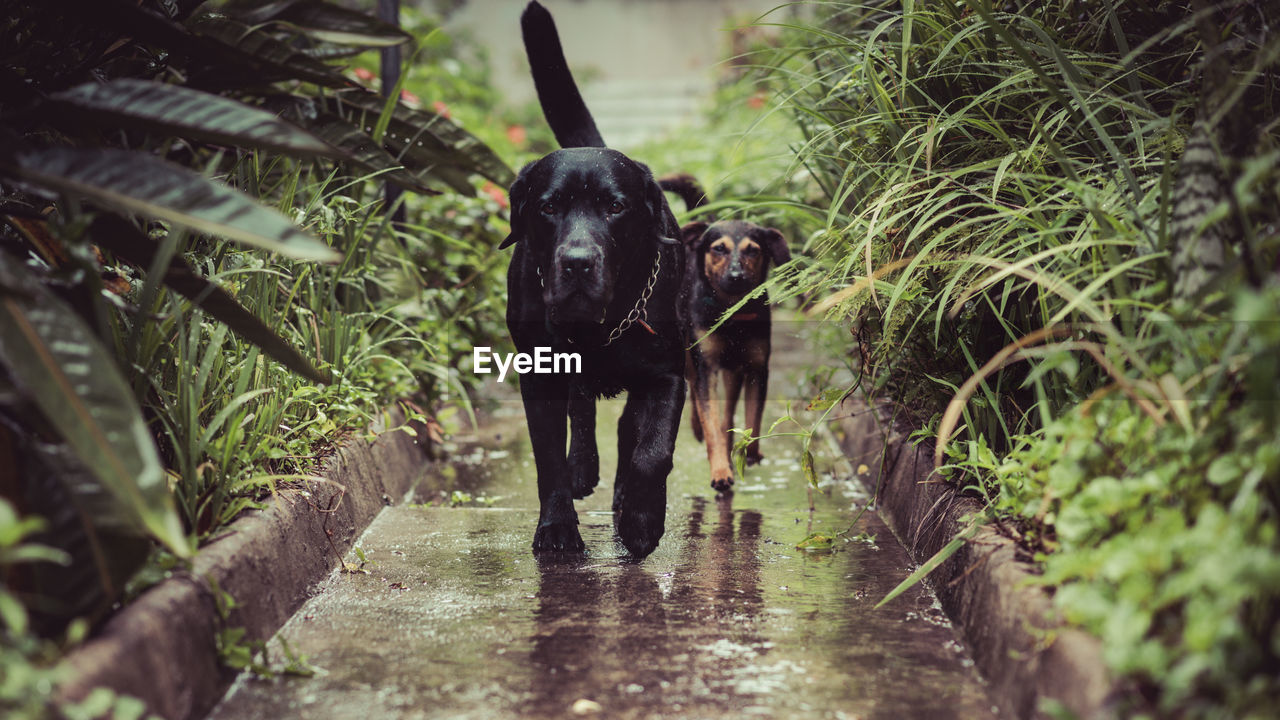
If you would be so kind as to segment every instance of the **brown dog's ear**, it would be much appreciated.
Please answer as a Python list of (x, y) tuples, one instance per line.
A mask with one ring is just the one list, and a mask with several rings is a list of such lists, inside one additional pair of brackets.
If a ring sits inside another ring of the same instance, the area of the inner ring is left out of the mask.
[(699, 240), (709, 227), (708, 223), (700, 221), (696, 221), (685, 224), (681, 229), (681, 238), (685, 246), (689, 248), (694, 248)]
[(521, 240), (524, 234), (524, 213), (528, 184), (527, 173), (533, 162), (523, 168), (511, 186), (508, 194), (510, 205), (509, 215), (510, 219), (510, 234), (499, 244), (498, 249), (504, 249)]
[(770, 256), (775, 266), (783, 264), (790, 261), (791, 257), (789, 247), (785, 238), (778, 230), (771, 228), (764, 228), (763, 233), (763, 247)]

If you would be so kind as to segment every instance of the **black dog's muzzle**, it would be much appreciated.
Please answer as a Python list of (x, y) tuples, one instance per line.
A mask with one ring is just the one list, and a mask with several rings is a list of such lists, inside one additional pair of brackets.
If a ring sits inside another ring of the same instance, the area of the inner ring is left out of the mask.
[(594, 326), (604, 322), (606, 309), (612, 297), (613, 279), (607, 271), (608, 263), (605, 253), (598, 243), (580, 240), (563, 243), (555, 248), (550, 259), (549, 267), (543, 278), (543, 297), (552, 324), (559, 326)]

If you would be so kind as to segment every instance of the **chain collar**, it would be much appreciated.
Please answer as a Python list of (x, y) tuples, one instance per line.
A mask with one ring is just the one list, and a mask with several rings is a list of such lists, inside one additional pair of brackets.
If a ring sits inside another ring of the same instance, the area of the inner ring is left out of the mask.
[(647, 284), (636, 303), (628, 314), (613, 331), (611, 331), (604, 345), (606, 347), (614, 342), (628, 329), (637, 322), (652, 334), (656, 334), (646, 321), (647, 317), (647, 302), (653, 291), (660, 270), (661, 250), (660, 248), (655, 258), (655, 262)]
[[(629, 329), (633, 324), (638, 323), (650, 333), (656, 335), (655, 331), (647, 324), (647, 302), (653, 291), (660, 271), (661, 249), (659, 249), (649, 278), (645, 288), (629, 313), (609, 334), (602, 347), (606, 347), (610, 345)], [(536, 272), (541, 286), (545, 286), (543, 280), (540, 265), (535, 265)], [(573, 344), (571, 338), (568, 343)]]

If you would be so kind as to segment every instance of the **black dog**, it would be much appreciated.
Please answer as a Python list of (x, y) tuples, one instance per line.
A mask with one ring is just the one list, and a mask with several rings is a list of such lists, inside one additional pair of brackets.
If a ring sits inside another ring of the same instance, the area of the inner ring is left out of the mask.
[[(583, 551), (573, 500), (590, 494), (598, 482), (599, 464), (595, 441), (595, 400), (627, 391), (627, 403), (618, 427), (619, 457), (613, 500), (616, 533), (632, 556), (643, 557), (654, 551), (664, 531), (666, 486), (685, 393), (683, 345), (677, 311), (685, 260), (676, 222), (648, 168), (605, 146), (568, 70), (552, 18), (540, 4), (531, 1), (521, 18), (524, 40), (543, 111), (562, 148), (524, 167), (511, 188), (511, 234), (500, 246), (516, 245), (508, 273), (507, 323), (518, 351), (529, 353), (539, 346), (581, 354), (581, 375), (524, 374), (521, 391), (535, 458), (541, 513), (533, 544), (534, 551)], [(566, 458), (566, 416), (571, 426), (571, 444)]]
[[(789, 245), (779, 231), (743, 221), (729, 220), (709, 224), (701, 221), (686, 224), (680, 233), (688, 253), (685, 282), (687, 317), (684, 334), (688, 349), (686, 375), (690, 388), (692, 428), (696, 438), (706, 443), (711, 473), (711, 486), (722, 493), (731, 489), (734, 480), (730, 457), (732, 439), (729, 432), (740, 393), (745, 395), (744, 417), (754, 439), (759, 437), (768, 380), (771, 345), (771, 316), (767, 292), (752, 298), (708, 336), (722, 315), (765, 280), (770, 264), (779, 265), (790, 261)], [(690, 211), (705, 203), (705, 193), (689, 175), (674, 175), (662, 178), (660, 186), (681, 196)], [(746, 449), (747, 464), (755, 464), (762, 458), (758, 440), (753, 440)]]

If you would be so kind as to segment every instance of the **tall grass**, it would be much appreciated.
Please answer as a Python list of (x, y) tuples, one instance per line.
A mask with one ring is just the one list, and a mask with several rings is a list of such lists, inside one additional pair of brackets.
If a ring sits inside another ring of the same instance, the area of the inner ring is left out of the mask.
[[(965, 2), (823, 3), (812, 23), (783, 23), (786, 42), (761, 65), (804, 137), (795, 165), (822, 194), (812, 210), (822, 221), (804, 248), (808, 260), (779, 269), (771, 294), (804, 297), (812, 314), (854, 328), (866, 392), (897, 404), (903, 415), (935, 435), (944, 475), (988, 500), (1002, 528), (1039, 557), (1066, 615), (1105, 638), (1109, 663), (1139, 691), (1126, 706), (1133, 712), (1247, 716), (1263, 711), (1274, 677), (1280, 569), (1262, 560), (1279, 552), (1280, 466), (1262, 448), (1280, 443), (1275, 426), (1277, 381), (1275, 319), (1280, 302), (1270, 268), (1280, 244), (1276, 57), (1280, 51), (1265, 4), (1007, 3)], [(1204, 239), (1215, 225), (1236, 239), (1223, 268), (1194, 296), (1177, 296), (1172, 256)], [(1186, 208), (1185, 175), (1203, 170), (1179, 164), (1197, 121), (1210, 128), (1215, 164), (1206, 181), (1219, 183), (1223, 200)]]
[[(799, 158), (827, 195), (826, 228), (807, 249), (818, 261), (789, 286), (822, 298), (819, 308), (827, 318), (857, 318), (867, 359), (884, 385), (896, 387), (919, 421), (940, 420), (946, 398), (1000, 349), (1044, 328), (1071, 325), (1080, 336), (1100, 336), (1123, 346), (1138, 330), (1139, 317), (1165, 294), (1167, 253), (1160, 231), (1169, 193), (1170, 165), (1177, 156), (1189, 101), (1179, 102), (1169, 84), (1110, 54), (1059, 46), (1048, 30), (1027, 16), (993, 15), (980, 5), (907, 4), (901, 12), (850, 5), (830, 11), (808, 45), (795, 48), (782, 66), (791, 76), (797, 120), (808, 138)], [(1075, 376), (1047, 383), (1021, 366), (994, 371), (967, 412), (969, 429), (1002, 444), (1080, 400), (1103, 377), (1102, 367), (1077, 365)], [(1116, 347), (1113, 363), (1127, 365), (1124, 347)], [(908, 381), (925, 375), (934, 384)]]

